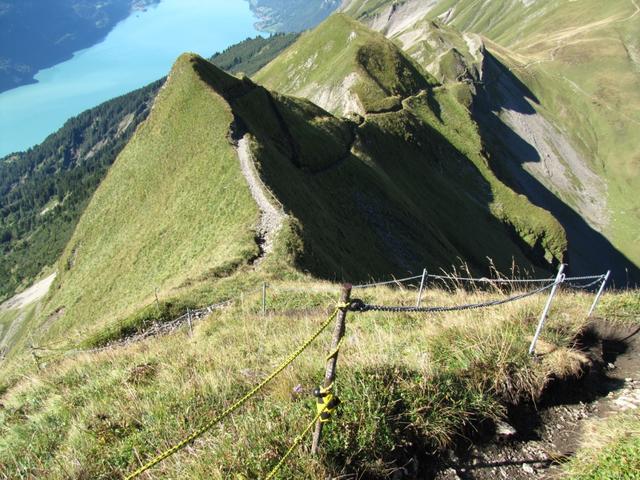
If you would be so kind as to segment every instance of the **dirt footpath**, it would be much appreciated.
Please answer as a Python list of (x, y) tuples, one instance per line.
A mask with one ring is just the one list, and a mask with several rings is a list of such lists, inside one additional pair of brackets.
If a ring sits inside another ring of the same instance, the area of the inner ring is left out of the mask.
[(593, 366), (583, 378), (551, 388), (537, 406), (523, 406), (511, 411), (506, 424), (497, 428), (502, 434), (495, 434), (476, 439), (472, 445), (447, 452), (443, 464), (435, 478), (439, 480), (483, 480), (506, 479), (521, 480), (558, 478), (563, 463), (575, 455), (583, 435), (588, 434), (589, 420), (603, 419), (615, 414), (640, 407), (640, 325), (633, 327), (614, 327), (601, 320), (595, 322), (580, 348), (592, 358)]

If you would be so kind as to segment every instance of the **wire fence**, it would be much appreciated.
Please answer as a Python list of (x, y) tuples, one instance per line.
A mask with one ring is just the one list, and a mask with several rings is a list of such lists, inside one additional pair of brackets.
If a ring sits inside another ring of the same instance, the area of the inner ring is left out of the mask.
[[(470, 277), (458, 276), (451, 274), (444, 275), (428, 273), (424, 275), (417, 275), (409, 277), (369, 283), (354, 285), (353, 289), (366, 289), (389, 285), (401, 285), (406, 282), (423, 278), (437, 280), (453, 282), (463, 282), (485, 284), (524, 284), (547, 283), (554, 281), (554, 277), (542, 278), (508, 278)], [(577, 288), (586, 288), (591, 287), (603, 280), (606, 274), (597, 275), (568, 277), (565, 278), (565, 284)], [(586, 280), (592, 280), (592, 282), (586, 285), (577, 285), (569, 282), (585, 281)]]
[[(326, 329), (340, 310), (362, 313), (372, 311), (394, 313), (435, 313), (461, 311), (493, 307), (519, 301), (551, 290), (530, 350), (532, 352), (550, 307), (553, 296), (560, 285), (565, 284), (573, 288), (588, 288), (597, 284), (601, 284), (596, 300), (598, 300), (609, 274), (578, 277), (567, 277), (563, 274), (564, 264), (555, 278), (539, 279), (493, 279), (432, 275), (428, 278), (462, 281), (516, 283), (522, 284), (545, 283), (541, 287), (514, 295), (482, 302), (445, 306), (397, 306), (368, 303), (358, 299), (351, 299), (345, 304), (338, 306), (318, 330), (269, 375), (240, 399), (194, 433), (152, 459), (125, 478), (132, 480), (189, 444), (234, 412), (251, 399), (288, 366)], [(304, 438), (325, 413), (326, 405), (322, 405), (316, 415), (300, 435), (295, 438), (292, 444), (272, 469), (266, 478), (272, 479), (292, 453), (302, 442)], [(422, 275), (354, 286), (357, 290), (395, 284), (400, 286), (404, 282), (421, 279), (420, 288), (421, 292), (427, 275), (425, 270)], [(232, 303), (237, 297), (186, 314), (190, 319), (192, 315), (205, 315), (214, 309)], [(342, 339), (340, 336), (334, 351), (327, 357), (336, 359)], [(178, 323), (184, 321), (184, 315), (171, 323)], [(262, 284), (263, 302), (267, 284)], [(591, 282), (580, 286), (574, 282), (589, 281)]]
[(364, 289), (393, 284), (401, 284), (405, 282), (422, 278), (422, 275), (417, 275), (415, 276), (390, 280), (364, 284), (355, 285), (351, 288), (356, 289)]
[(434, 313), (460, 311), (484, 308), (501, 305), (518, 301), (545, 291), (558, 284), (558, 282), (553, 282), (549, 284), (533, 291), (520, 294), (504, 299), (498, 299), (485, 302), (448, 306), (431, 306), (427, 307), (409, 306), (394, 306), (370, 304), (365, 303), (359, 300), (353, 302), (350, 308), (351, 311), (360, 312), (377, 311), (381, 312), (402, 313)]

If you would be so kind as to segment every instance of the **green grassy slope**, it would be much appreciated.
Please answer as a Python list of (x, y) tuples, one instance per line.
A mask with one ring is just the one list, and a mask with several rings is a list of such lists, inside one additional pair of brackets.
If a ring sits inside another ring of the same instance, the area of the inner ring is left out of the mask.
[[(313, 31), (304, 33), (296, 43), (254, 76), (256, 80), (273, 90), (288, 94), (305, 97), (325, 107), (322, 99), (328, 94), (336, 97), (335, 108), (331, 108), (332, 113), (341, 114), (356, 111), (362, 113), (396, 109), (400, 107), (400, 99), (436, 83), (416, 70), (415, 66), (405, 58), (399, 50), (382, 35), (373, 31), (343, 15), (333, 15)], [(350, 108), (345, 102), (350, 89), (357, 93), (356, 106)]]
[[(59, 258), (88, 202), (110, 167), (137, 127), (147, 116), (150, 105), (164, 80), (159, 80), (141, 89), (108, 101), (71, 119), (59, 130), (48, 137), (43, 143), (23, 152), (10, 155), (0, 159), (0, 301), (30, 284), (44, 267), (51, 267)], [(297, 34), (252, 38), (231, 46), (212, 58), (213, 63), (226, 70), (251, 74), (266, 64), (297, 38)]]
[(613, 414), (608, 418), (593, 422), (587, 427), (588, 434), (583, 436), (580, 447), (575, 456), (564, 468), (567, 480), (607, 480), (632, 479), (640, 469), (640, 409), (635, 408), (623, 413)]
[[(269, 315), (260, 315), (260, 295), (244, 296), (244, 300), (195, 324), (191, 335), (186, 327), (168, 335), (98, 353), (81, 354), (68, 358), (48, 357), (41, 373), (33, 365), (11, 385), (0, 385), (0, 475), (9, 478), (85, 479), (121, 479), (144, 462), (191, 434), (254, 386), (327, 319), (326, 308), (334, 302), (337, 285), (303, 282), (295, 284), (274, 284), (270, 290)], [(580, 373), (584, 360), (582, 354), (565, 347), (568, 338), (579, 329), (590, 295), (565, 293), (558, 296), (543, 338), (552, 352), (535, 360), (525, 352), (536, 324), (530, 318), (544, 306), (544, 296), (529, 298), (523, 302), (484, 310), (441, 314), (434, 317), (410, 314), (397, 315), (375, 312), (348, 315), (347, 334), (340, 352), (336, 390), (343, 402), (336, 417), (325, 426), (320, 456), (307, 454), (310, 436), (295, 450), (276, 478), (324, 478), (350, 474), (358, 478), (388, 478), (410, 463), (419, 479), (429, 475), (439, 456), (459, 442), (466, 442), (478, 424), (504, 415), (508, 404), (519, 399), (536, 399), (547, 381)], [(331, 335), (326, 331), (308, 350), (252, 401), (197, 440), (145, 474), (150, 479), (192, 479), (264, 478), (316, 413), (312, 392), (321, 380)], [(428, 290), (425, 297), (436, 304), (475, 302), (495, 298), (494, 293)], [(391, 304), (409, 304), (415, 300), (415, 292), (380, 288), (362, 293), (365, 299)]]
[[(587, 265), (595, 258), (592, 252), (607, 250), (601, 263), (594, 263), (592, 270), (608, 263), (614, 270), (618, 284), (639, 280), (640, 254), (637, 225), (640, 221), (637, 196), (630, 194), (640, 188), (639, 152), (635, 132), (640, 124), (640, 78), (639, 59), (640, 11), (635, 1), (600, 2), (593, 0), (570, 2), (557, 0), (528, 2), (505, 0), (487, 2), (476, 0), (441, 0), (428, 8), (418, 9), (419, 1), (354, 0), (343, 5), (345, 12), (386, 32), (395, 39), (403, 38), (401, 32), (412, 29), (411, 24), (425, 15), (428, 20), (438, 18), (461, 31), (478, 33), (490, 39), (489, 50), (502, 64), (503, 73), (516, 78), (533, 101), (528, 107), (530, 112), (541, 114), (558, 131), (542, 135), (564, 136), (584, 163), (604, 181), (605, 188), (593, 188), (590, 182), (580, 183), (571, 171), (565, 173), (569, 181), (569, 187), (559, 188), (555, 172), (545, 175), (541, 169), (532, 180), (527, 173), (514, 181), (513, 186), (553, 212), (578, 240), (573, 263)], [(528, 148), (517, 136), (512, 136), (511, 149)], [(517, 188), (523, 183), (540, 183), (539, 188)], [(584, 199), (586, 188), (595, 199)], [(506, 140), (509, 131), (500, 136)], [(560, 161), (568, 164), (566, 156)], [(600, 211), (594, 215), (593, 206)]]
[[(402, 52), (383, 36), (342, 15), (333, 15), (315, 30), (305, 34), (283, 54), (258, 73), (255, 78), (284, 93), (323, 99), (319, 85), (342, 86), (342, 97), (352, 97), (365, 115), (356, 131), (358, 136), (353, 152), (377, 173), (389, 189), (386, 198), (406, 198), (408, 203), (402, 209), (422, 217), (432, 240), (422, 244), (432, 262), (437, 265), (437, 258), (459, 256), (477, 266), (485, 255), (503, 262), (518, 250), (504, 234), (505, 230), (494, 218), (499, 219), (511, 229), (516, 242), (524, 246), (528, 255), (534, 249), (539, 261), (545, 256), (549, 262), (562, 257), (565, 239), (561, 228), (548, 213), (530, 204), (524, 197), (516, 195), (496, 178), (487, 166), (480, 137), (467, 109), (456, 98), (456, 91), (447, 87), (434, 88), (435, 80), (412, 63)], [(323, 105), (336, 114), (344, 113), (344, 103)], [(483, 232), (479, 237), (469, 236), (470, 231)], [(319, 52), (315, 45), (326, 45)], [(357, 81), (345, 81), (355, 75)], [(468, 221), (458, 221), (462, 214)]]
[[(190, 305), (203, 302), (201, 289), (211, 290), (212, 282), (251, 262), (260, 253), (254, 238), (258, 214), (230, 141), (248, 132), (261, 176), (290, 216), (263, 268), (280, 277), (292, 266), (322, 277), (361, 280), (393, 273), (404, 274), (428, 266), (432, 271), (465, 260), (472, 270), (486, 272), (488, 256), (504, 272), (515, 262), (519, 267), (548, 269), (563, 256), (564, 233), (543, 210), (536, 209), (488, 175), (477, 136), (460, 104), (443, 89), (428, 90), (404, 100), (399, 111), (369, 115), (360, 125), (334, 117), (309, 102), (271, 93), (249, 80), (232, 77), (201, 58), (187, 55), (180, 58), (155, 104), (149, 120), (141, 125), (92, 199), (60, 261), (59, 273), (40, 319), (43, 326), (33, 337), (40, 342), (64, 337), (77, 343), (98, 342), (127, 331), (121, 321), (135, 329), (148, 322), (143, 318), (163, 318), (171, 303)], [(370, 64), (385, 60), (387, 49), (381, 48), (368, 55)], [(163, 303), (155, 314), (154, 295), (156, 288)]]
[(161, 295), (185, 283), (194, 282), (217, 270), (227, 270), (246, 262), (258, 252), (252, 228), (256, 224), (258, 212), (240, 170), (235, 152), (226, 137), (233, 118), (226, 104), (199, 79), (190, 64), (190, 57), (185, 55), (177, 61), (164, 88), (158, 96), (148, 121), (140, 126), (96, 192), (59, 262), (59, 275), (52, 289), (45, 314), (62, 311), (62, 315), (50, 325), (48, 336), (70, 335), (71, 331), (90, 330), (136, 310), (152, 300), (156, 287)]
[(10, 297), (18, 289), (28, 286), (44, 267), (53, 265), (66, 245), (84, 208), (118, 154), (130, 139), (138, 124), (147, 117), (150, 105), (162, 83), (158, 81), (148, 86), (104, 103), (73, 118), (41, 144), (26, 151), (0, 158), (0, 300)]
[[(520, 1), (505, 5), (496, 2), (476, 16), (474, 5), (460, 5), (452, 23), (459, 29), (481, 33), (508, 50), (499, 50), (501, 57), (540, 100), (543, 112), (566, 132), (598, 173), (608, 181), (607, 195), (610, 224), (603, 233), (636, 264), (640, 266), (640, 243), (636, 226), (640, 223), (640, 206), (636, 197), (628, 194), (640, 188), (640, 153), (635, 133), (640, 125), (640, 60), (638, 56), (640, 24), (637, 5), (630, 1), (602, 2), (593, 1), (571, 2), (536, 2), (527, 9)], [(437, 15), (449, 6), (444, 1), (432, 14)]]

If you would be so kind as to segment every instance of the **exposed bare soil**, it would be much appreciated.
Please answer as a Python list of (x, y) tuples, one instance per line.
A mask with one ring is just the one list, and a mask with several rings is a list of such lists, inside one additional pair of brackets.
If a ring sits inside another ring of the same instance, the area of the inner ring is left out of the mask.
[(577, 341), (577, 346), (587, 353), (592, 363), (590, 370), (581, 378), (551, 386), (538, 405), (524, 405), (513, 408), (505, 425), (482, 432), (468, 444), (447, 452), (442, 461), (442, 465), (435, 478), (439, 480), (548, 479), (557, 478), (562, 464), (574, 455), (578, 447), (588, 420), (603, 418), (622, 411), (640, 407), (640, 324), (636, 327), (614, 327), (599, 319)]

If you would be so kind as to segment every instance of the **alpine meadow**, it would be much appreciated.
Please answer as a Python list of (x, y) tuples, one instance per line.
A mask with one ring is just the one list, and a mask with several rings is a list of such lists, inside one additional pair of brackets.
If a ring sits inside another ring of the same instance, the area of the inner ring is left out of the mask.
[(259, 28), (272, 33), (235, 44), (207, 59), (185, 51), (163, 79), (80, 114), (36, 147), (0, 158), (0, 382), (0, 479), (494, 479), (633, 479), (640, 470), (640, 142), (640, 4), (635, 0), (348, 0), (341, 1), (250, 0)]

